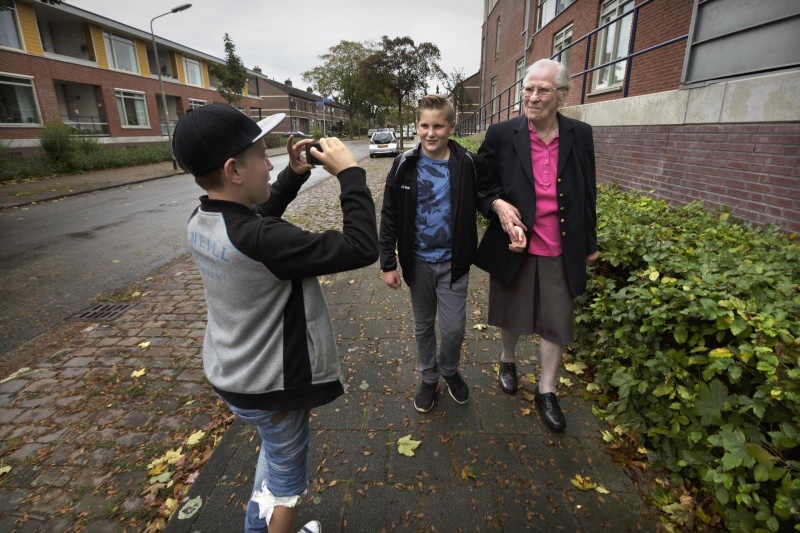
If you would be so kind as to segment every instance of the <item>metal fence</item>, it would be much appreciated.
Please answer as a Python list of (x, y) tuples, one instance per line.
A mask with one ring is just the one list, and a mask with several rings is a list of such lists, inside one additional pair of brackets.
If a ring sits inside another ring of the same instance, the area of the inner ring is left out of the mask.
[(67, 126), (73, 129), (78, 135), (97, 136), (109, 135), (108, 127), (108, 123), (103, 121), (101, 117), (97, 116), (75, 115), (62, 115), (62, 122)]

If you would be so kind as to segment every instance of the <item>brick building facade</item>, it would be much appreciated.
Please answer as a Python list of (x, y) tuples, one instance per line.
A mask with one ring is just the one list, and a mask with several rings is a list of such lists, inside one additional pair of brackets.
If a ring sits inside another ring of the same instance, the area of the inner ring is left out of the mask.
[[(217, 91), (218, 82), (208, 66), (225, 64), (224, 60), (156, 36), (157, 52), (149, 33), (65, 4), (55, 6), (32, 0), (16, 0), (9, 3), (10, 10), (0, 11), (0, 25), (4, 30), (0, 38), (0, 140), (13, 155), (36, 152), (42, 127), (50, 122), (61, 122), (75, 129), (78, 134), (95, 137), (100, 143), (121, 146), (167, 140), (167, 118), (172, 126), (190, 109), (226, 100)], [(348, 118), (342, 107), (333, 102), (321, 106), (322, 97), (271, 80), (256, 68), (247, 71), (248, 81), (241, 98), (234, 106), (255, 120), (283, 111), (288, 116), (274, 131), (279, 133), (302, 128), (307, 134), (314, 129), (339, 130)], [(159, 76), (163, 82), (166, 104), (162, 98)]]
[[(571, 74), (583, 72), (585, 61), (590, 69), (627, 55), (630, 36), (634, 36), (632, 50), (636, 53), (672, 40), (676, 41), (633, 58), (629, 70), (621, 63), (587, 74), (583, 91), (583, 76), (572, 77), (572, 88), (562, 112), (593, 125), (599, 183), (617, 183), (626, 188), (649, 192), (678, 206), (698, 199), (710, 208), (728, 208), (733, 215), (760, 224), (776, 224), (791, 232), (800, 232), (800, 102), (800, 72), (791, 65), (760, 65), (762, 71), (736, 72), (725, 78), (695, 83), (682, 83), (698, 9), (697, 0), (486, 0), (482, 38), (481, 100), (484, 108), (468, 119), (476, 121), (472, 131), (481, 131), (492, 123), (519, 115), (519, 86), (526, 66), (541, 58), (554, 56), (560, 50)], [(592, 36), (588, 56), (584, 36), (625, 13), (630, 13)], [(731, 34), (731, 26), (716, 20), (705, 28), (721, 26), (723, 35)], [(796, 36), (800, 33), (797, 16), (777, 14), (776, 20), (795, 20)], [(725, 3), (729, 11), (748, 7), (734, 2)], [(640, 5), (634, 28), (632, 9)], [(749, 22), (733, 15), (744, 28)], [(747, 39), (747, 31), (740, 32), (738, 40)], [(750, 21), (749, 25), (765, 24), (769, 21)], [(627, 81), (628, 99), (623, 93)]]

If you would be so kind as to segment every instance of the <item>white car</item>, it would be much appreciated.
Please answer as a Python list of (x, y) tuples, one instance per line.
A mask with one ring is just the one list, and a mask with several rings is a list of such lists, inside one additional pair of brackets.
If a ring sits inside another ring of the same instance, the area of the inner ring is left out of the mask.
[(390, 132), (377, 132), (371, 136), (369, 147), (369, 153), (371, 158), (383, 154), (389, 154), (395, 156), (399, 155), (399, 152), (397, 140), (394, 134)]

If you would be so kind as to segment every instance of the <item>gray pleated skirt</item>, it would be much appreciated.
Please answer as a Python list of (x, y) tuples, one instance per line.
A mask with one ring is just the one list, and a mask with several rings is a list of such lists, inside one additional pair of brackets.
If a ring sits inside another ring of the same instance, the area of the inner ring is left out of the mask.
[(567, 345), (574, 340), (573, 324), (574, 320), (573, 298), (569, 289), (564, 265), (563, 256), (553, 257), (537, 256), (526, 253), (526, 257), (511, 285), (504, 289), (496, 278), (490, 276), (488, 323), (519, 335), (528, 335), (537, 334), (542, 338), (561, 345)]

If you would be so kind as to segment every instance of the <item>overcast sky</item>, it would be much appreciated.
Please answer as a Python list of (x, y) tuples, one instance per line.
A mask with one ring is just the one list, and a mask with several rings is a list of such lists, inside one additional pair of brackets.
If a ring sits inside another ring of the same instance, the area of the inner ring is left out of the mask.
[[(301, 73), (319, 65), (318, 57), (343, 40), (358, 41), (379, 40), (384, 34), (391, 38), (409, 35), (416, 43), (431, 42), (437, 45), (441, 53), (440, 66), (448, 73), (461, 68), (467, 77), (479, 70), (483, 0), (328, 0), (194, 0), (190, 9), (157, 19), (153, 24), (155, 35), (220, 58), (224, 58), (224, 33), (228, 33), (236, 46), (236, 52), (247, 68), (261, 67), (263, 74), (280, 82), (291, 79), (295, 87), (304, 89), (309, 85), (301, 80)], [(181, 0), (68, 0), (68, 4), (117, 21), (140, 30), (150, 32), (150, 19), (186, 2)]]

